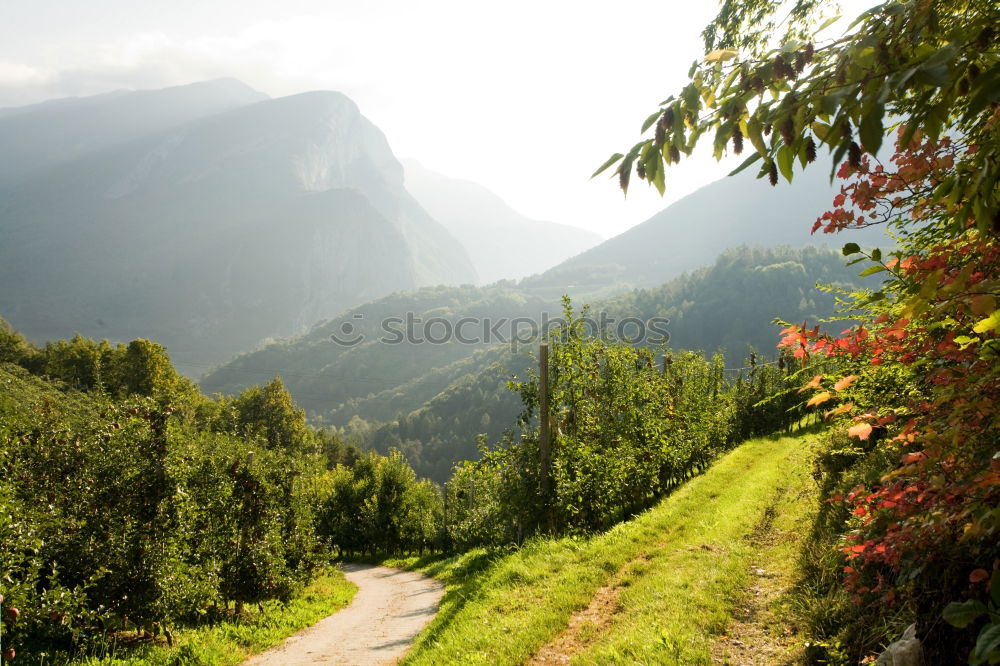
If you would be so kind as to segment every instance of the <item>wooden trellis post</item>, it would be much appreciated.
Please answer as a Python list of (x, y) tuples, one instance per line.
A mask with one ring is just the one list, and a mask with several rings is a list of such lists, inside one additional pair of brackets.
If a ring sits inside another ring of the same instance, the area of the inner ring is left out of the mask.
[[(549, 380), (548, 343), (542, 343), (539, 348), (539, 415), (540, 425), (539, 458), (540, 492), (547, 506), (550, 492), (551, 438), (551, 424), (549, 416)], [(552, 528), (552, 520), (550, 508), (545, 505), (544, 510), (547, 515), (550, 528)]]

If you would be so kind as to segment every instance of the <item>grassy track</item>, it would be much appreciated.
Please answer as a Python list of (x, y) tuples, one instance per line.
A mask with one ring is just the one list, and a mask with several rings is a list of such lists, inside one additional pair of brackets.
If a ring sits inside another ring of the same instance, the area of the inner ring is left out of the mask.
[[(520, 664), (529, 661), (543, 646), (556, 647), (573, 656), (573, 663), (708, 664), (736, 609), (745, 606), (754, 566), (787, 573), (793, 569), (797, 550), (784, 539), (765, 545), (757, 533), (778, 524), (795, 529), (810, 511), (809, 435), (751, 440), (720, 459), (707, 473), (691, 481), (652, 510), (591, 539), (537, 540), (510, 554), (496, 555), (475, 551), (444, 560), (396, 560), (394, 564), (414, 568), (442, 579), (448, 586), (440, 613), (423, 634), (406, 660), (406, 664)], [(587, 615), (597, 592), (609, 602), (592, 617)]]

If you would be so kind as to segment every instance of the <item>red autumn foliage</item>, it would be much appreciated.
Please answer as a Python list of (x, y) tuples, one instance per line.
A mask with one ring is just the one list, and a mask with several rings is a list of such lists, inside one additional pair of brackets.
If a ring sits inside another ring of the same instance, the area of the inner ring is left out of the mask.
[[(913, 578), (933, 572), (953, 578), (959, 566), (961, 579), (978, 582), (1000, 554), (997, 511), (1000, 500), (1000, 346), (997, 318), (997, 294), (1000, 289), (1000, 249), (993, 234), (981, 231), (960, 202), (941, 195), (959, 151), (974, 152), (978, 149), (944, 137), (936, 143), (916, 134), (908, 146), (897, 145), (889, 167), (866, 155), (855, 169), (845, 162), (837, 174), (847, 181), (834, 200), (834, 208), (818, 218), (813, 229), (827, 233), (894, 220), (903, 233), (904, 252), (883, 262), (879, 253), (868, 255), (886, 276), (884, 299), (861, 300), (866, 323), (834, 337), (820, 332), (819, 327), (793, 326), (784, 329), (779, 347), (789, 348), (804, 364), (813, 355), (843, 360), (862, 385), (883, 367), (908, 367), (921, 379), (916, 391), (890, 411), (877, 404), (862, 406), (871, 412), (855, 418), (849, 433), (863, 441), (880, 429), (886, 430), (878, 445), (900, 449), (899, 465), (872, 487), (857, 487), (845, 497), (833, 496), (828, 501), (845, 501), (851, 510), (853, 530), (843, 538), (844, 582), (857, 598), (892, 602), (918, 585)], [(907, 224), (921, 227), (907, 234)]]

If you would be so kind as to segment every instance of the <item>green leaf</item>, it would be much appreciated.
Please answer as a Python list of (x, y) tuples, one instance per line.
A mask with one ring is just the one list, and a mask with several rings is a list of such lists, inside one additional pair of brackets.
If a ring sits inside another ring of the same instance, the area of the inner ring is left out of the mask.
[(832, 182), (843, 159), (849, 149), (850, 141), (843, 141), (834, 153), (830, 175), (830, 181)]
[(747, 127), (748, 137), (756, 150), (762, 155), (767, 152), (767, 149), (762, 132), (762, 123), (758, 117), (755, 115), (749, 118), (747, 122)]
[(651, 149), (643, 155), (643, 161), (646, 172), (647, 181), (655, 185), (662, 196), (664, 190), (664, 176), (663, 178), (664, 166), (662, 160), (662, 156), (658, 149), (651, 145)]
[(1000, 63), (997, 63), (979, 75), (974, 81), (970, 91), (970, 97), (965, 117), (967, 119), (974, 117), (990, 104), (1000, 100)]
[(800, 167), (803, 169), (807, 167), (808, 161), (808, 151), (807, 149), (808, 145), (808, 141), (799, 141), (799, 148), (797, 152), (797, 156), (800, 163)]
[(870, 154), (875, 155), (881, 146), (885, 134), (883, 124), (884, 110), (884, 106), (880, 104), (875, 104), (869, 112), (865, 113), (862, 117), (859, 129), (860, 137), (865, 150)]
[(968, 600), (964, 602), (953, 602), (948, 604), (945, 608), (943, 614), (943, 619), (950, 624), (958, 628), (964, 628), (988, 611), (986, 607), (982, 602), (975, 600)]
[(646, 118), (643, 124), (641, 129), (641, 133), (645, 133), (657, 120), (662, 114), (662, 110), (658, 110)]
[(882, 257), (881, 249), (875, 247), (871, 253), (871, 259), (874, 261), (880, 262)]
[(923, 62), (922, 67), (926, 68), (928, 67), (933, 68), (942, 65), (947, 66), (960, 52), (960, 47), (954, 43), (949, 43), (935, 52)]
[(890, 86), (888, 80), (884, 80), (879, 88), (879, 90), (876, 97), (878, 104), (884, 104), (888, 98), (890, 93), (895, 89), (893, 86)]
[(843, 86), (824, 96), (820, 101), (820, 107), (823, 112), (828, 115), (833, 115), (840, 107), (843, 100), (853, 88), (847, 86)]
[(689, 83), (683, 90), (681, 96), (683, 102), (685, 103), (687, 110), (697, 114), (700, 107), (700, 101), (701, 97), (699, 88), (693, 83)]
[(663, 164), (662, 159), (657, 161), (657, 165), (655, 174), (652, 178), (653, 183), (661, 196), (665, 193), (665, 165)]
[(849, 256), (860, 252), (860, 246), (856, 243), (851, 242), (844, 245), (842, 249), (843, 256)]
[(592, 174), (591, 178), (595, 177), (622, 159), (624, 155), (620, 153), (615, 153), (600, 167)]
[(863, 12), (857, 17), (853, 20), (846, 30), (850, 30), (860, 23), (868, 18), (870, 18), (872, 14), (872, 10), (868, 10)]
[(728, 49), (717, 49), (708, 53), (705, 57), (705, 62), (722, 62), (737, 57), (738, 53), (736, 50)]
[(827, 124), (818, 121), (814, 121), (811, 125), (812, 130), (818, 139), (822, 142), (826, 142), (827, 137), (831, 131), (831, 127)]
[(732, 176), (738, 174), (749, 166), (762, 158), (760, 153), (755, 153), (750, 156), (739, 166), (728, 174), (728, 176)]
[(787, 145), (782, 145), (778, 151), (776, 160), (779, 170), (788, 182), (792, 182), (793, 172), (793, 163), (795, 154), (791, 147)]
[(973, 331), (980, 334), (986, 333), (986, 332), (1000, 329), (1000, 310), (996, 310), (986, 318), (980, 321), (973, 327)]
[(922, 284), (919, 294), (920, 298), (927, 300), (934, 298), (937, 292), (943, 273), (943, 269), (938, 269), (925, 277)]
[(817, 28), (816, 33), (820, 32), (830, 26), (841, 18), (840, 14), (829, 18), (825, 21)]
[(949, 70), (947, 64), (941, 64), (930, 66), (926, 63), (917, 69), (916, 76), (918, 80), (925, 84), (937, 87), (943, 87), (949, 83)]
[(970, 656), (970, 664), (981, 664), (986, 663), (995, 664), (1000, 658), (1000, 622), (995, 621), (983, 627), (980, 632), (973, 652)]
[(800, 41), (792, 39), (782, 44), (781, 49), (782, 53), (792, 53), (799, 50), (802, 45)]
[(874, 266), (870, 267), (859, 274), (859, 277), (866, 277), (877, 273), (882, 272), (887, 270), (885, 266), (879, 265)]

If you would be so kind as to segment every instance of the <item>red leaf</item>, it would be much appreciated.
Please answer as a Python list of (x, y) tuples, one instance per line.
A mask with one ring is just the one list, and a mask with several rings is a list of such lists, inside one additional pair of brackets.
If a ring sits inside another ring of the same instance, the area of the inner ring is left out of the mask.
[(988, 579), (990, 575), (985, 569), (979, 568), (970, 573), (969, 578), (970, 583), (976, 584)]
[(868, 439), (873, 429), (870, 423), (860, 423), (851, 427), (848, 431), (849, 436), (855, 436), (859, 438), (859, 440), (863, 441)]
[(819, 388), (823, 375), (816, 375), (812, 380), (799, 389), (799, 393), (803, 392), (810, 388)]
[(807, 406), (813, 406), (821, 404), (831, 399), (832, 397), (831, 393), (827, 391), (824, 391), (814, 396), (807, 402)]
[(855, 375), (850, 375), (841, 379), (835, 383), (834, 388), (837, 392), (842, 391), (850, 386), (858, 377)]
[(846, 403), (834, 409), (827, 411), (824, 415), (825, 418), (842, 414), (849, 412), (854, 407), (854, 403)]

